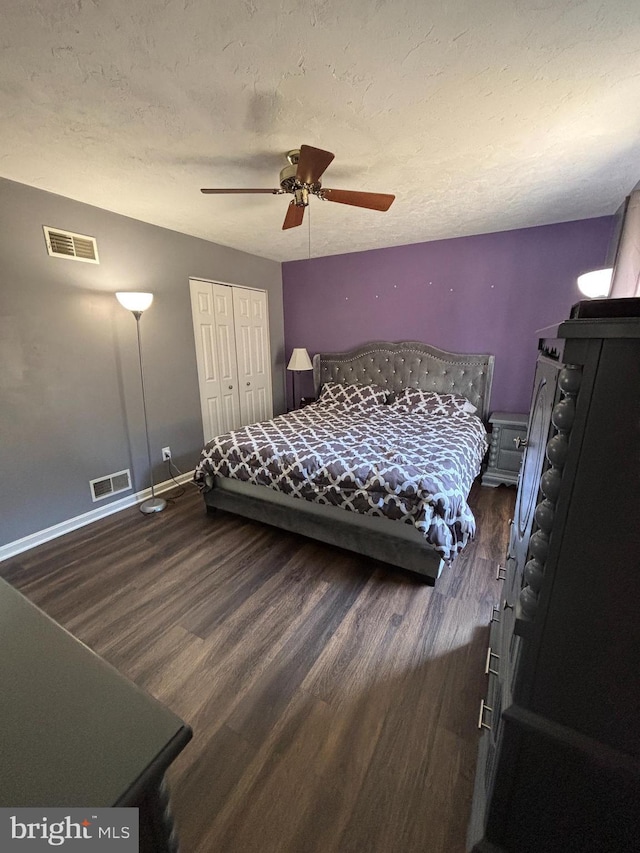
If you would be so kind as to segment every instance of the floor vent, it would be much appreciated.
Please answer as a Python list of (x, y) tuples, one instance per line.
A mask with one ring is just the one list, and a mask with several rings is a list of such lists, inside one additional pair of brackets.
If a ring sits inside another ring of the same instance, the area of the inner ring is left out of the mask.
[(131, 481), (129, 469), (107, 476), (89, 481), (93, 502), (97, 501), (111, 495), (131, 489)]
[(52, 228), (48, 226), (43, 226), (47, 248), (49, 255), (56, 257), (62, 257), (79, 261), (94, 263), (99, 263), (96, 238)]

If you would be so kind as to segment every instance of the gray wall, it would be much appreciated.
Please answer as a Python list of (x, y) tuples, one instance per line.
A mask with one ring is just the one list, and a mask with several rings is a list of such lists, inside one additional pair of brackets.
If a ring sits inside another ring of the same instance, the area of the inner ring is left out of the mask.
[[(267, 289), (269, 296), (274, 402), (275, 412), (284, 410), (284, 353), (281, 264), (154, 226), (0, 178), (0, 546), (106, 504), (92, 502), (88, 480), (131, 467), (135, 491), (149, 487), (140, 389), (134, 316), (120, 306), (113, 294), (118, 290), (153, 291), (155, 301), (141, 319), (150, 436), (156, 483), (167, 479), (160, 448), (170, 444), (176, 465), (184, 472), (195, 466), (203, 440), (188, 280), (190, 276)], [(45, 225), (97, 237), (100, 265), (49, 257), (41, 227)]]

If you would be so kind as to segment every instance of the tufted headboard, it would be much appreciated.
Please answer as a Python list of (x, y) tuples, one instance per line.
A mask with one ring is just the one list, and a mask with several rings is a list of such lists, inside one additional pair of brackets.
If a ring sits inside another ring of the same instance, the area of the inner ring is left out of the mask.
[(375, 383), (395, 393), (409, 387), (442, 393), (454, 393), (467, 398), (478, 410), (478, 415), (486, 420), (488, 416), (495, 356), (486, 354), (469, 354), (451, 353), (420, 342), (406, 341), (397, 343), (387, 342), (373, 342), (345, 352), (316, 354), (313, 358), (314, 387), (317, 395), (323, 383), (329, 381), (366, 384)]

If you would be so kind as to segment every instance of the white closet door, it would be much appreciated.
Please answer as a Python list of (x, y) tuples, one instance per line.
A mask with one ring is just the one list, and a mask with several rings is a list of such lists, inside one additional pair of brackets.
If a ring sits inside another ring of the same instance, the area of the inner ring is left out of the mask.
[(233, 306), (231, 288), (209, 282), (190, 280), (190, 286), (204, 436), (205, 442), (241, 425), (234, 337)]
[(233, 287), (234, 319), (238, 374), (241, 423), (246, 424), (270, 419), (273, 415), (270, 348), (269, 336), (267, 298), (266, 292), (237, 287)]
[(223, 407), (225, 427), (222, 432), (238, 428), (242, 425), (241, 410), (239, 403), (237, 359), (234, 326), (234, 306), (231, 288), (217, 283), (212, 283), (212, 287), (216, 328), (216, 336), (219, 364), (222, 407)]

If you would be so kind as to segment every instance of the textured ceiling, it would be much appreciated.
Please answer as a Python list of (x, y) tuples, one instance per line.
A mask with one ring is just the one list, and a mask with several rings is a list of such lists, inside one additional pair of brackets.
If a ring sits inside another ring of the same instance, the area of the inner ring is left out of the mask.
[[(458, 0), (430, 4), (424, 0), (104, 0), (3, 0), (0, 20), (0, 175), (156, 224), (278, 260), (308, 257), (325, 255), (526, 226), (612, 213), (640, 177), (640, 7), (637, 0)], [(286, 151), (303, 143), (328, 149), (337, 155), (323, 177), (325, 187), (397, 193), (389, 213), (380, 213), (311, 199), (311, 226), (281, 231), (289, 196), (202, 196), (199, 187), (276, 187)]]

